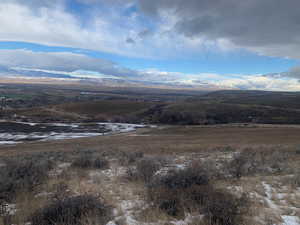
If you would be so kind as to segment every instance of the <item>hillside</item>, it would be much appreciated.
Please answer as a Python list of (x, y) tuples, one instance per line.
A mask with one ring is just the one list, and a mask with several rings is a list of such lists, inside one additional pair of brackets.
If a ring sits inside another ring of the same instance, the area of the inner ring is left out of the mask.
[(117, 89), (105, 87), (96, 89), (89, 89), (84, 86), (80, 87), (58, 86), (38, 86), (34, 85), (30, 86), (11, 85), (6, 87), (1, 87), (2, 96), (9, 96), (8, 106), (2, 113), (2, 118), (16, 118), (21, 120), (45, 122), (56, 121), (109, 121), (138, 123), (171, 124), (205, 124), (250, 123), (291, 124), (300, 124), (300, 93), (288, 92), (241, 91), (196, 92), (188, 91), (183, 92), (172, 90), (144, 89)]

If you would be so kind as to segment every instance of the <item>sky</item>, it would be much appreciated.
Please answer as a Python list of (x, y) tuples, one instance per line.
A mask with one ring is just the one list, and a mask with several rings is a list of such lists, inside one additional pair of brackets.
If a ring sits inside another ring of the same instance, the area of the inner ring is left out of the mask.
[(57, 73), (69, 76), (110, 78), (169, 83), (179, 83), (192, 85), (207, 84), (223, 88), (286, 91), (300, 91), (300, 9), (300, 1), (293, 0), (150, 0), (6, 0), (0, 0), (0, 71), (2, 77), (11, 69), (17, 71)]

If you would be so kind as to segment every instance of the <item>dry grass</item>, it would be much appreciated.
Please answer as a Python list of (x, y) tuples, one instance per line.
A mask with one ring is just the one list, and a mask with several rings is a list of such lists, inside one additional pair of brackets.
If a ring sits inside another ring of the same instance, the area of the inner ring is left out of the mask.
[[(0, 156), (7, 155), (19, 154), (48, 151), (74, 151), (74, 149), (90, 149), (100, 151), (106, 151), (143, 152), (149, 154), (176, 154), (186, 152), (200, 152), (209, 151), (225, 146), (231, 146), (235, 149), (236, 148), (251, 146), (274, 146), (279, 145), (284, 146), (295, 152), (296, 147), (300, 145), (300, 127), (279, 127), (275, 128), (267, 127), (242, 128), (238, 127), (222, 127), (218, 128), (210, 127), (200, 127), (196, 126), (188, 127), (184, 126), (180, 127), (168, 127), (165, 129), (142, 129), (137, 131), (138, 136), (134, 136), (129, 133), (118, 135), (99, 137), (84, 138), (69, 140), (63, 140), (47, 142), (26, 143), (15, 146), (0, 146)], [(298, 158), (300, 157), (298, 153)]]
[[(299, 169), (300, 156), (295, 149), (300, 143), (299, 137), (300, 128), (288, 127), (270, 128), (259, 127), (249, 128), (227, 127), (212, 128), (198, 127), (172, 127), (165, 130), (154, 129), (150, 130), (144, 129), (137, 132), (140, 136), (133, 136), (129, 134), (60, 141), (28, 143), (15, 146), (0, 147), (0, 156), (11, 157), (15, 155), (24, 154), (29, 156), (33, 153), (41, 153), (56, 160), (58, 168), (60, 163), (70, 163), (80, 155), (79, 150), (90, 149), (93, 156), (103, 157), (109, 161), (109, 168), (98, 169), (90, 167), (86, 168), (63, 167), (55, 170), (59, 174), (52, 174), (46, 183), (33, 192), (20, 192), (15, 199), (19, 211), (14, 218), (14, 224), (22, 224), (37, 208), (41, 208), (48, 203), (50, 199), (89, 194), (96, 196), (101, 196), (106, 203), (114, 208), (115, 221), (122, 225), (131, 225), (126, 218), (130, 218), (142, 225), (149, 222), (164, 225), (174, 224), (177, 218), (172, 218), (157, 207), (150, 206), (147, 202), (147, 188), (144, 183), (139, 180), (128, 181), (124, 178), (128, 167), (135, 167), (142, 159), (167, 157), (171, 160), (164, 164), (164, 168), (176, 168), (176, 164), (187, 165), (194, 161), (201, 161), (209, 170), (209, 177), (213, 177), (210, 184), (217, 190), (226, 190), (226, 192), (235, 194), (239, 198), (244, 193), (248, 193), (250, 198), (250, 204), (248, 212), (244, 219), (244, 224), (251, 225), (264, 225), (268, 222), (275, 224), (282, 224), (281, 215), (300, 215), (300, 210), (296, 210), (299, 206), (300, 199), (299, 190), (295, 183), (298, 179), (297, 175), (293, 176)], [(259, 171), (243, 176), (239, 179), (233, 179), (211, 171), (219, 170), (225, 162), (229, 162), (236, 151), (241, 151), (251, 146), (253, 152), (258, 151), (265, 155), (270, 151), (276, 152), (275, 156), (270, 157), (271, 161), (284, 156), (285, 162), (290, 169), (283, 173), (279, 172), (263, 173)], [(186, 225), (212, 225), (207, 221), (199, 220), (196, 213), (190, 221), (186, 220)], [(270, 199), (263, 183), (269, 185), (272, 191)], [(278, 208), (274, 209), (269, 205), (271, 200)], [(35, 196), (44, 192), (53, 194)], [(181, 218), (187, 217), (186, 212)], [(279, 192), (283, 195), (275, 195)]]

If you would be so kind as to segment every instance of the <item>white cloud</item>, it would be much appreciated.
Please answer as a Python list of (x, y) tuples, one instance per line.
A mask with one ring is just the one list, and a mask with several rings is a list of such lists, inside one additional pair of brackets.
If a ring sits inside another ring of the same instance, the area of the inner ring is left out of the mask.
[[(263, 90), (278, 91), (300, 91), (300, 84), (298, 78), (294, 77), (266, 75), (240, 75), (238, 74), (224, 75), (212, 73), (187, 74), (178, 72), (173, 72), (161, 71), (154, 68), (145, 70), (133, 70), (119, 65), (110, 61), (90, 57), (79, 53), (61, 52), (35, 52), (27, 50), (0, 50), (0, 68), (11, 68), (17, 71), (36, 72), (40, 72), (66, 75), (77, 78), (107, 78), (129, 80), (133, 80), (141, 82), (150, 82), (163, 83), (167, 85), (176, 84), (196, 86), (203, 86), (207, 85), (213, 87), (227, 89)], [(0, 74), (5, 75), (5, 71)]]
[[(66, 0), (0, 0), (0, 41), (18, 41), (31, 42), (43, 44), (97, 50), (134, 57), (157, 58), (182, 57), (189, 57), (207, 51), (230, 51), (242, 48), (265, 55), (293, 58), (300, 58), (299, 52), (299, 22), (299, 2), (295, 0), (280, 1), (266, 0), (251, 0), (244, 4), (237, 0), (171, 0), (151, 0), (71, 0), (90, 6), (88, 13), (76, 13), (68, 8)], [(134, 4), (140, 6), (137, 11), (125, 14), (123, 13)], [(147, 36), (140, 35), (145, 29), (150, 31)]]
[(28, 50), (0, 50), (0, 66), (12, 68), (16, 67), (28, 69), (37, 69), (42, 70), (55, 71), (72, 72), (80, 70), (92, 71), (113, 76), (115, 75), (121, 77), (128, 77), (136, 75), (136, 71), (128, 69), (112, 62), (107, 60), (100, 59), (89, 57), (85, 55), (76, 53), (64, 52), (35, 52)]
[[(134, 57), (154, 58), (185, 57), (203, 50), (210, 48), (219, 48), (225, 50), (229, 50), (229, 44), (225, 41), (209, 41), (202, 38), (196, 38), (190, 39), (171, 30), (177, 19), (170, 14), (166, 14), (163, 20), (156, 21), (150, 19), (155, 25), (153, 31), (149, 32), (145, 38), (139, 34), (149, 28), (144, 24), (148, 21), (141, 14), (133, 13), (130, 15), (123, 15), (121, 12), (131, 5), (129, 0), (126, 4), (121, 4), (118, 0), (112, 7), (111, 5), (101, 11), (91, 10), (88, 18), (83, 18), (66, 10), (66, 6), (62, 3), (65, 1), (55, 1), (61, 3), (51, 4), (47, 1), (40, 2), (39, 7), (32, 7), (37, 1), (19, 1), (15, 0), (9, 1), (5, 0), (0, 2), (0, 41), (18, 41), (36, 43), (53, 46), (58, 46), (79, 48), (95, 50)], [(131, 44), (125, 41), (130, 39), (133, 40)], [(95, 2), (93, 1), (87, 1), (87, 3)]]
[(43, 7), (35, 9), (19, 3), (14, 3), (0, 2), (0, 25), (1, 29), (0, 34), (0, 41), (16, 41), (31, 42), (49, 45), (54, 45), (68, 47), (73, 47), (98, 50), (120, 54), (135, 54), (129, 52), (125, 45), (125, 41), (128, 32), (125, 27), (123, 27), (111, 24), (110, 17), (106, 20), (102, 17), (95, 17), (89, 22), (88, 26), (82, 26), (81, 22), (76, 16), (66, 12), (63, 7)]
[(259, 90), (280, 91), (300, 91), (300, 84), (298, 79), (292, 78), (282, 78), (270, 77), (263, 75), (245, 75), (235, 78), (222, 79), (222, 80), (212, 82), (216, 85), (226, 88), (240, 89), (247, 90)]

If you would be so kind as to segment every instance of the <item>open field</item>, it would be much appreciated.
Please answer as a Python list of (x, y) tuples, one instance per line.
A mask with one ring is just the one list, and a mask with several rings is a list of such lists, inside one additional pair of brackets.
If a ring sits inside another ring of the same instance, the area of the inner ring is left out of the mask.
[[(3, 224), (11, 224), (4, 221), (10, 221), (15, 224), (22, 224), (34, 218), (40, 225), (47, 224), (43, 219), (43, 214), (47, 212), (37, 210), (48, 207), (49, 201), (53, 204), (67, 204), (64, 199), (81, 198), (80, 202), (92, 196), (100, 200), (97, 204), (103, 204), (113, 210), (106, 209), (104, 218), (80, 217), (82, 224), (119, 225), (214, 225), (218, 224), (231, 225), (264, 225), (268, 224), (285, 225), (299, 224), (300, 210), (299, 166), (300, 162), (300, 125), (249, 125), (237, 124), (233, 125), (203, 126), (159, 126), (155, 128), (143, 128), (133, 132), (106, 136), (19, 144), (14, 146), (0, 146), (0, 159), (5, 167), (15, 158), (20, 165), (37, 157), (37, 166), (50, 160), (51, 164), (48, 178), (32, 189), (21, 189), (11, 194), (12, 198), (8, 199), (10, 210), (3, 218)], [(238, 204), (232, 210), (243, 210), (231, 215), (229, 211), (219, 212), (217, 217), (207, 213), (211, 206), (207, 205), (206, 198), (219, 202), (225, 201), (224, 205), (213, 206), (224, 210), (232, 204)], [(163, 190), (169, 186), (148, 186), (151, 185), (164, 185), (164, 180), (174, 176), (170, 181), (175, 180), (178, 189)], [(194, 193), (205, 202), (200, 203), (191, 199), (190, 193)], [(166, 208), (163, 201), (176, 201)], [(61, 200), (53, 202), (54, 196), (63, 196)], [(198, 178), (188, 173), (197, 170)], [(179, 195), (173, 192), (183, 195), (178, 199), (169, 199)], [(223, 222), (223, 218), (230, 218), (230, 223)], [(170, 196), (165, 194), (169, 192), (174, 193)], [(204, 182), (202, 176), (209, 180)], [(97, 167), (93, 166), (97, 159)], [(184, 173), (184, 181), (180, 180)], [(210, 191), (203, 192), (207, 187)], [(190, 181), (192, 186), (186, 186)]]
[(207, 149), (212, 149), (219, 146), (246, 146), (257, 145), (273, 146), (280, 145), (287, 146), (294, 148), (300, 145), (300, 126), (291, 126), (287, 125), (277, 126), (269, 126), (257, 125), (253, 127), (232, 127), (228, 125), (224, 127), (218, 126), (205, 127), (197, 126), (166, 126), (155, 128), (140, 129), (135, 133), (130, 133), (101, 137), (82, 138), (70, 140), (61, 140), (48, 142), (26, 143), (19, 144), (15, 146), (0, 146), (0, 154), (23, 154), (24, 152), (55, 151), (70, 151), (83, 148), (87, 149), (113, 151), (117, 150), (132, 151), (141, 151), (147, 154), (166, 153), (171, 154), (175, 154), (187, 152), (200, 152)]
[[(183, 91), (178, 95), (174, 90), (113, 88), (78, 85), (24, 85), (8, 84), (0, 87), (0, 92), (6, 99), (6, 104), (0, 115), (2, 120), (1, 133), (2, 137), (21, 137), (18, 144), (0, 145), (0, 225), (24, 224), (39, 225), (300, 225), (300, 124), (300, 113), (298, 105), (293, 104), (293, 99), (297, 99), (299, 94), (264, 92), (214, 92), (210, 93)], [(136, 130), (130, 125), (117, 125), (120, 130), (122, 126), (127, 133), (110, 133), (114, 128), (111, 122), (121, 122), (155, 124), (157, 126), (142, 126)], [(75, 135), (76, 139), (63, 139), (67, 135)], [(105, 121), (110, 121), (105, 125), (100, 124)]]

